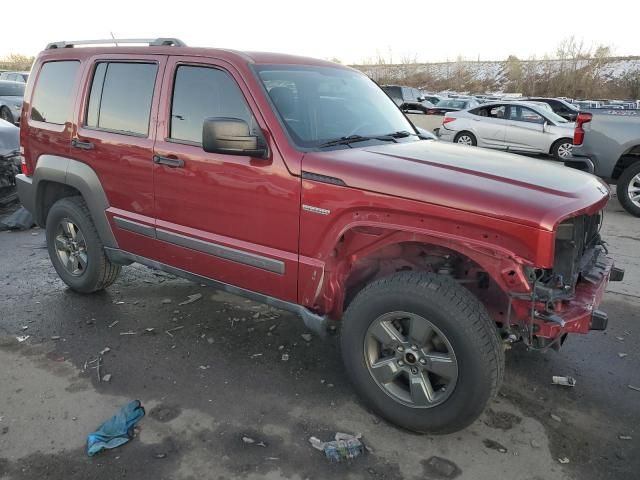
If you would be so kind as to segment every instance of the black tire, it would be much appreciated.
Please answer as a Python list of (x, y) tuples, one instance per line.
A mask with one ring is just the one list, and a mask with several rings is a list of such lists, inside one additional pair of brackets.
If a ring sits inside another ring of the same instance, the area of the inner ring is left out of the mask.
[[(60, 277), (71, 289), (80, 293), (92, 293), (106, 288), (114, 283), (121, 270), (121, 266), (111, 263), (105, 254), (104, 248), (92, 219), (88, 208), (82, 197), (76, 196), (64, 198), (54, 203), (48, 213), (46, 221), (46, 238), (49, 255), (55, 269)], [(68, 271), (57, 252), (56, 245), (56, 237), (60, 223), (66, 219), (70, 221), (77, 226), (83, 237), (86, 245), (86, 267), (79, 273), (75, 275)]]
[(9, 109), (5, 106), (4, 106), (0, 108), (0, 118), (12, 124), (16, 123), (15, 122), (13, 115)]
[(552, 146), (550, 154), (557, 160), (564, 161), (571, 156), (562, 156), (562, 151), (566, 151), (567, 145), (573, 146), (573, 140), (570, 138), (561, 138), (556, 141)]
[[(341, 335), (342, 355), (346, 370), (357, 392), (377, 414), (394, 424), (415, 432), (440, 434), (456, 432), (471, 424), (483, 411), (488, 403), (497, 393), (504, 375), (504, 350), (496, 329), (485, 308), (473, 295), (450, 278), (427, 272), (401, 272), (373, 282), (358, 293), (345, 312)], [(457, 362), (458, 376), (454, 387), (449, 395), (443, 402), (433, 406), (418, 408), (406, 405), (392, 398), (374, 379), (368, 368), (365, 353), (365, 342), (370, 325), (383, 315), (396, 311), (411, 312), (426, 318), (444, 334), (453, 348)]]
[(473, 146), (477, 146), (477, 139), (474, 134), (468, 131), (460, 131), (454, 138), (454, 143), (459, 143), (464, 144), (460, 140), (465, 136), (469, 138), (471, 142), (470, 145)]
[(629, 192), (629, 188), (633, 182), (634, 185), (640, 185), (640, 181), (636, 177), (640, 175), (640, 162), (639, 160), (625, 169), (617, 181), (617, 195), (619, 201), (625, 210), (636, 217), (640, 217), (640, 205), (636, 205), (631, 198)]

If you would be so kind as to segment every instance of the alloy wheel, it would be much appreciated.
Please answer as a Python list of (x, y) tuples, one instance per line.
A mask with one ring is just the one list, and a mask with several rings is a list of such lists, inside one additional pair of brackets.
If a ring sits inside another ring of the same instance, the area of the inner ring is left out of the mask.
[(57, 226), (54, 240), (56, 253), (60, 262), (67, 272), (75, 276), (80, 276), (86, 271), (88, 263), (88, 257), (86, 243), (84, 236), (77, 225), (67, 218), (63, 218)]
[(640, 173), (632, 178), (628, 185), (627, 190), (630, 201), (636, 206), (640, 208)]
[(572, 151), (573, 145), (570, 143), (563, 143), (559, 145), (558, 150), (558, 154), (559, 158), (564, 159), (568, 158), (572, 155)]
[(382, 315), (373, 321), (366, 334), (364, 347), (365, 363), (373, 379), (384, 392), (395, 400), (407, 406), (415, 408), (431, 408), (444, 402), (454, 390), (458, 379), (458, 366), (455, 354), (449, 341), (440, 329), (427, 319), (417, 314), (399, 311)]
[(467, 135), (462, 135), (458, 138), (457, 143), (459, 144), (471, 146), (473, 143), (471, 137)]

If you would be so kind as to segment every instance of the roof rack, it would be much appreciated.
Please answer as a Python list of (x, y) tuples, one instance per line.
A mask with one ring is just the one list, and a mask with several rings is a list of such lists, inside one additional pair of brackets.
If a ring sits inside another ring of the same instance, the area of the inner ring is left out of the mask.
[(162, 38), (148, 39), (117, 39), (91, 40), (69, 41), (65, 41), (49, 43), (45, 48), (45, 50), (64, 48), (72, 48), (81, 45), (91, 45), (114, 44), (117, 46), (119, 44), (146, 44), (149, 46), (174, 46), (183, 47), (187, 45), (184, 42), (176, 38)]

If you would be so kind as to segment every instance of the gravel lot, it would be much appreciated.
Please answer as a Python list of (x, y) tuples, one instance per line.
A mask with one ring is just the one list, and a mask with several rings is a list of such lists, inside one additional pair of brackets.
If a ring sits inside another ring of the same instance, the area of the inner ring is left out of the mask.
[[(67, 290), (49, 263), (42, 230), (0, 234), (0, 469), (1, 479), (116, 479), (288, 478), (421, 479), (632, 479), (640, 472), (640, 392), (627, 387), (640, 384), (640, 219), (628, 216), (614, 200), (609, 204), (603, 232), (613, 256), (627, 271), (625, 282), (611, 285), (602, 308), (611, 316), (608, 331), (570, 337), (560, 352), (527, 352), (520, 344), (507, 354), (506, 380), (498, 398), (480, 420), (465, 431), (449, 436), (421, 436), (404, 432), (378, 419), (359, 403), (342, 370), (337, 338), (305, 340), (303, 324), (291, 315), (137, 266), (129, 267), (109, 291), (86, 297)], [(140, 399), (147, 410), (136, 438), (127, 445), (90, 459), (85, 455), (85, 436), (130, 399)], [(370, 452), (349, 463), (331, 464), (307, 442), (312, 435), (328, 440), (336, 431), (361, 432)], [(110, 382), (98, 382), (95, 370), (84, 370), (85, 363), (108, 345), (101, 374), (112, 374)], [(551, 386), (551, 375), (570, 375), (578, 379), (575, 389)], [(434, 467), (433, 456), (452, 461), (456, 468), (440, 470)], [(196, 292), (203, 298), (186, 306), (177, 305)], [(253, 445), (242, 441), (243, 435), (257, 440)], [(30, 338), (20, 344), (15, 337), (29, 334)]]

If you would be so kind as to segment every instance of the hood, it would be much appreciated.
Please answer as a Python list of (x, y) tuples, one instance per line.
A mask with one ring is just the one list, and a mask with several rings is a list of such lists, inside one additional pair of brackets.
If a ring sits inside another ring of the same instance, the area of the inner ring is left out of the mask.
[(4, 156), (10, 153), (19, 149), (19, 128), (12, 124), (4, 120), (0, 119), (0, 156)]
[(412, 142), (320, 152), (307, 153), (303, 160), (303, 170), (342, 179), (348, 187), (415, 200), (497, 218), (552, 231), (557, 223), (570, 216), (585, 213), (594, 213), (605, 206), (609, 195), (608, 187), (597, 177), (554, 162), (494, 151), (434, 141)]

